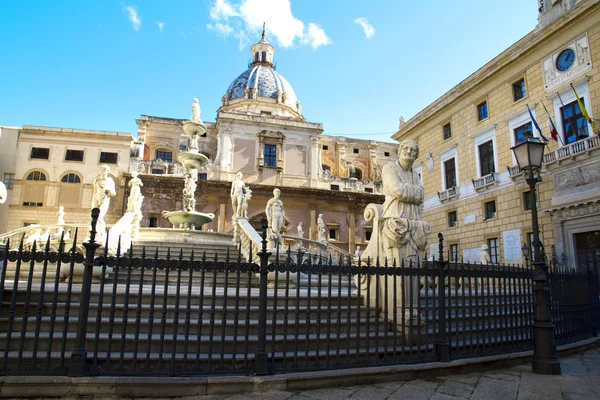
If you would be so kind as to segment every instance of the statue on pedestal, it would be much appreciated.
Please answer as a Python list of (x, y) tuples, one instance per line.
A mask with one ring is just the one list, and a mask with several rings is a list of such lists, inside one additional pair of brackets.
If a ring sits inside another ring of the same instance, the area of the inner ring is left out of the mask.
[(100, 236), (103, 236), (106, 230), (106, 223), (104, 219), (110, 205), (110, 199), (116, 195), (116, 188), (114, 180), (109, 175), (110, 168), (106, 165), (102, 165), (101, 168), (100, 173), (92, 182), (93, 191), (91, 204), (91, 208), (99, 208), (100, 210), (96, 229)]
[(481, 249), (479, 255), (480, 259), (480, 263), (485, 264), (491, 264), (491, 258), (488, 252), (488, 246), (487, 244), (483, 244), (481, 247)]
[(297, 237), (302, 238), (303, 238), (304, 234), (303, 228), (302, 226), (302, 222), (299, 222), (298, 226), (297, 227)]
[(246, 188), (245, 191), (242, 201), (241, 212), (241, 218), (243, 218), (247, 219), (248, 217), (248, 203), (252, 196), (252, 191), (250, 188)]
[(195, 211), (196, 202), (195, 197), (196, 186), (197, 176), (197, 170), (193, 169), (189, 169), (184, 173), (185, 185), (183, 191), (183, 199), (184, 211), (191, 212)]
[(139, 177), (137, 172), (132, 172), (132, 178), (129, 183), (129, 187), (131, 188), (130, 193), (128, 199), (127, 207), (127, 211), (135, 211), (135, 208), (137, 205), (141, 196), (141, 186), (143, 186), (143, 183)]
[(327, 242), (326, 235), (326, 227), (323, 218), (323, 214), (319, 214), (317, 221), (318, 241), (321, 242)]
[(193, 103), (191, 107), (192, 114), (190, 120), (192, 121), (201, 123), (202, 122), (200, 117), (201, 113), (201, 110), (197, 98), (193, 98)]
[[(64, 218), (65, 214), (64, 207), (60, 205), (57, 214), (57, 224), (59, 225), (63, 225), (65, 224), (65, 220)], [(62, 231), (62, 228), (61, 229)]]
[(245, 184), (242, 179), (243, 175), (241, 171), (236, 174), (236, 179), (232, 183), (230, 194), (232, 204), (233, 214), (232, 219), (243, 218), (242, 213), (242, 205), (246, 188)]
[(267, 236), (270, 249), (275, 249), (282, 243), (281, 232), (285, 224), (285, 215), (283, 207), (283, 203), (280, 199), (280, 190), (277, 188), (273, 190), (273, 197), (268, 202), (265, 209), (266, 217), (267, 215), (268, 227)]

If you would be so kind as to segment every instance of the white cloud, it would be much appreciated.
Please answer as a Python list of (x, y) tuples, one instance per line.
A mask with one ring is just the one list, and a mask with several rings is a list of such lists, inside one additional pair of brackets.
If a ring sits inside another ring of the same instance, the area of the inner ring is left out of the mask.
[(276, 40), (281, 47), (292, 47), (295, 43), (308, 44), (315, 48), (332, 43), (324, 30), (313, 23), (309, 23), (307, 29), (302, 21), (296, 18), (292, 13), (290, 0), (216, 0), (209, 13), (213, 22), (206, 27), (222, 36), (232, 35), (239, 40), (241, 49), (251, 42), (251, 37), (258, 39), (264, 23), (266, 23), (267, 37), (271, 41)]
[(157, 24), (160, 31), (162, 34), (164, 27), (165, 23), (163, 22), (157, 21)]
[(307, 32), (302, 39), (302, 43), (307, 43), (311, 45), (313, 49), (317, 49), (318, 47), (328, 45), (332, 43), (331, 39), (326, 35), (325, 31), (313, 23), (309, 23)]
[(234, 30), (232, 27), (227, 24), (223, 24), (219, 22), (214, 23), (216, 24), (207, 24), (207, 29), (215, 32), (219, 35), (226, 37), (232, 34), (233, 34)]
[(132, 26), (135, 31), (139, 31), (141, 26), (142, 22), (138, 15), (137, 8), (138, 7), (132, 6), (126, 6), (125, 9), (127, 12), (129, 21), (131, 22)]
[(372, 25), (370, 25), (366, 18), (362, 17), (354, 19), (354, 22), (359, 25), (363, 27), (365, 35), (366, 35), (367, 39), (368, 39), (375, 35), (375, 30)]

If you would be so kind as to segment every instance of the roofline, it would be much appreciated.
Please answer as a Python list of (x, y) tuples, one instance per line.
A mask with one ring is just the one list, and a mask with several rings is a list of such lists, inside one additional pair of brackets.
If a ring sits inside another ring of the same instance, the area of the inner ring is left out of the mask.
[(440, 111), (468, 93), (483, 82), (494, 77), (495, 74), (511, 65), (513, 61), (531, 51), (537, 45), (549, 39), (551, 35), (567, 26), (575, 23), (578, 19), (587, 17), (585, 12), (600, 5), (599, 1), (585, 2), (579, 4), (553, 23), (541, 29), (537, 27), (483, 66), (456, 85), (429, 105), (420, 111), (401, 126), (397, 132), (390, 137), (398, 142), (401, 137), (420, 124), (424, 122)]
[(125, 139), (131, 139), (133, 134), (126, 132), (107, 131), (70, 128), (51, 127), (43, 126), (35, 126), (25, 125), (21, 128), (18, 128), (22, 131), (34, 131), (52, 133), (84, 134), (100, 135), (109, 136), (114, 136)]

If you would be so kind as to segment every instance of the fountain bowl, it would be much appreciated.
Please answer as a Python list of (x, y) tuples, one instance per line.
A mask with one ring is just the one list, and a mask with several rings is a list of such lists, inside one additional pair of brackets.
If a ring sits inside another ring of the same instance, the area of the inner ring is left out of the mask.
[(190, 212), (186, 211), (164, 211), (162, 215), (164, 219), (168, 220), (175, 228), (180, 227), (183, 223), (184, 227), (186, 224), (189, 229), (192, 225), (196, 227), (200, 227), (205, 224), (212, 222), (215, 216), (211, 213), (203, 213), (195, 211)]
[(201, 136), (205, 133), (207, 129), (205, 125), (201, 122), (200, 122), (189, 120), (190, 121), (186, 121), (183, 125), (183, 128), (184, 132), (190, 136), (195, 135)]
[(177, 157), (177, 162), (183, 165), (184, 169), (199, 169), (205, 165), (209, 162), (208, 158), (203, 154), (195, 152), (186, 152), (180, 153)]

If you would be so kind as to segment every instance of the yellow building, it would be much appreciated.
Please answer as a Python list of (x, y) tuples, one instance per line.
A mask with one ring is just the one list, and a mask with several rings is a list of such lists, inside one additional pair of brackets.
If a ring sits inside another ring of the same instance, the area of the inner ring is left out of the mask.
[[(424, 219), (431, 223), (433, 232), (442, 232), (447, 240), (448, 258), (479, 262), (479, 248), (485, 243), (494, 262), (522, 263), (521, 246), (526, 243), (530, 246), (532, 235), (529, 189), (510, 149), (528, 131), (539, 137), (527, 107), (549, 140), (538, 190), (541, 236), (547, 252), (553, 244), (568, 266), (575, 267), (589, 256), (598, 264), (600, 260), (600, 150), (600, 141), (575, 100), (576, 91), (590, 116), (600, 115), (600, 2), (592, 0), (541, 0), (538, 27), (399, 127), (395, 140), (413, 139), (418, 140), (421, 152), (414, 171), (421, 176), (426, 192)], [(544, 105), (557, 129), (558, 141), (551, 139), (549, 118)], [(600, 120), (595, 125), (600, 128)]]

